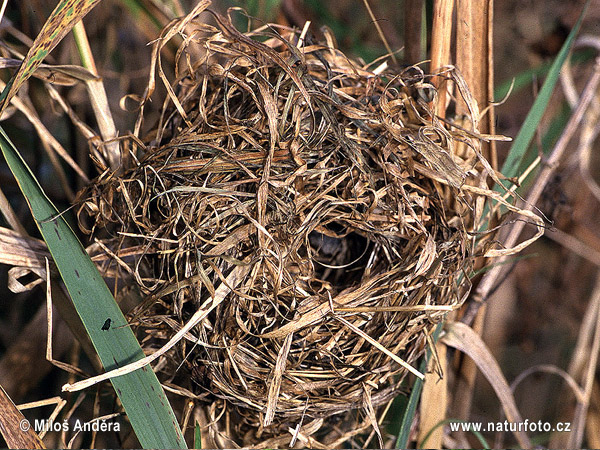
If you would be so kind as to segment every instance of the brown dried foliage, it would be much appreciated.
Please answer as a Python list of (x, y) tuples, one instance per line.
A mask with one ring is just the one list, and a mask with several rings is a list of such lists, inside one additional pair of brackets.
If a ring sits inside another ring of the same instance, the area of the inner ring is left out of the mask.
[[(270, 25), (249, 33), (239, 33), (228, 19), (213, 12), (216, 28), (191, 16), (171, 25), (186, 34), (178, 53), (175, 81), (168, 82), (159, 61), (160, 49), (174, 34), (166, 31), (156, 45), (156, 67), (169, 92), (158, 124), (143, 139), (131, 138), (122, 143), (129, 152), (129, 167), (117, 172), (105, 171), (86, 191), (82, 209), (93, 217), (93, 226), (124, 276), (134, 279), (147, 299), (130, 314), (149, 351), (175, 334), (198, 308), (209, 308), (216, 291), (227, 294), (159, 366), (167, 382), (194, 392), (208, 403), (210, 428), (216, 444), (232, 445), (218, 436), (226, 435), (242, 446), (287, 446), (294, 435), (302, 444), (319, 447), (336, 445), (374, 423), (374, 409), (397, 396), (402, 379), (425, 348), (426, 336), (447, 311), (459, 307), (468, 291), (468, 273), (477, 248), (473, 231), (479, 227), (477, 199), (485, 196), (485, 189), (466, 191), (466, 186), (485, 186), (488, 173), (478, 154), (477, 116), (464, 129), (442, 125), (431, 111), (438, 94), (418, 66), (399, 71), (384, 68), (375, 72), (331, 48), (293, 30)], [(441, 75), (459, 77), (450, 69)]]

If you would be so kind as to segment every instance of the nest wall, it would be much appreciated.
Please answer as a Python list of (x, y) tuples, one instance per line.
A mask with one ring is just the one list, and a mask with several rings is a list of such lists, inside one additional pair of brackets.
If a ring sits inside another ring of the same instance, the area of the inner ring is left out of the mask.
[[(205, 402), (216, 443), (261, 446), (288, 445), (295, 428), (304, 445), (334, 445), (366, 428), (378, 406), (388, 403), (401, 391), (401, 383), (425, 349), (427, 336), (448, 311), (459, 307), (469, 288), (467, 279), (477, 247), (474, 235), (476, 194), (464, 191), (464, 185), (482, 186), (487, 178), (481, 161), (475, 120), (463, 122), (463, 128), (446, 126), (436, 117), (437, 93), (429, 75), (418, 67), (390, 68), (384, 64), (374, 68), (348, 58), (328, 42), (318, 42), (308, 33), (272, 25), (245, 34), (236, 30), (229, 18), (212, 12), (214, 27), (194, 14), (172, 25), (157, 42), (154, 63), (168, 90), (160, 120), (145, 137), (124, 139), (124, 166), (117, 172), (107, 170), (86, 190), (83, 211), (92, 216), (92, 228), (123, 277), (134, 280), (146, 299), (129, 315), (148, 351), (165, 342), (193, 318), (196, 323), (158, 368), (166, 381)], [(178, 32), (184, 33), (172, 81), (168, 81), (161, 68), (160, 49)], [(453, 78), (458, 74), (450, 69), (435, 76)]]

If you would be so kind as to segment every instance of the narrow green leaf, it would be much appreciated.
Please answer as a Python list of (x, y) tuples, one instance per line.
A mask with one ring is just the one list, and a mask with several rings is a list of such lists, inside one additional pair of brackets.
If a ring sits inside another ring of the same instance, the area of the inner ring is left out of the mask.
[(196, 422), (194, 430), (194, 449), (201, 449), (202, 447), (201, 430), (200, 423)]
[[(121, 3), (129, 10), (129, 14), (135, 19), (138, 26), (149, 22), (158, 30), (162, 29), (163, 25), (158, 17), (151, 13), (141, 0), (121, 0)], [(148, 22), (138, 22), (143, 15), (147, 20), (148, 18)]]
[[(552, 65), (553, 61), (548, 61), (538, 66), (519, 72), (509, 79), (496, 86), (494, 90), (494, 98), (496, 102), (500, 101), (506, 97), (510, 91), (511, 96), (516, 94), (523, 89), (531, 86), (532, 80), (538, 78), (542, 78), (547, 76)], [(574, 66), (585, 63), (594, 59), (596, 51), (591, 49), (584, 49), (582, 50), (574, 51), (570, 58), (570, 63)]]
[(541, 89), (518, 134), (514, 141), (507, 158), (502, 168), (502, 173), (508, 177), (513, 177), (518, 175), (518, 170), (521, 165), (522, 159), (534, 136), (537, 128), (546, 110), (549, 101), (560, 74), (560, 71), (569, 53), (575, 38), (579, 31), (584, 15), (591, 1), (587, 0), (584, 6), (577, 22), (569, 34), (559, 53), (556, 57), (549, 70), (546, 78)]
[[(49, 249), (78, 312), (105, 369), (111, 370), (143, 358), (144, 353), (98, 270), (70, 227), (45, 194), (29, 168), (0, 126), (0, 148), (29, 205), (37, 225)], [(155, 374), (149, 366), (111, 380), (140, 442), (144, 448), (186, 448), (182, 433), (164, 392)]]
[[(520, 165), (518, 169), (518, 173), (524, 173), (527, 168), (531, 165), (538, 156), (541, 151), (544, 155), (548, 155), (556, 142), (564, 130), (571, 116), (572, 111), (567, 102), (563, 102), (562, 108), (552, 119), (545, 134), (542, 137), (540, 150), (537, 145), (531, 145), (522, 157)], [(531, 185), (535, 180), (540, 170), (539, 165), (535, 170), (531, 171), (528, 176), (523, 179), (516, 192), (520, 194), (527, 192)]]
[[(403, 415), (399, 434), (398, 435), (395, 449), (407, 448), (409, 438), (412, 424), (416, 411), (417, 406), (422, 392), (423, 382), (420, 378), (416, 378), (410, 394), (409, 401)], [(424, 358), (418, 370), (422, 373), (426, 372), (428, 359)]]
[[(423, 380), (416, 378), (412, 388), (408, 403), (403, 416), (399, 433), (397, 439), (395, 448), (407, 448), (411, 427), (416, 411), (417, 406), (421, 396), (423, 385)], [(431, 351), (427, 350), (426, 354), (421, 363), (419, 370), (422, 373), (426, 373), (428, 362), (431, 357)], [(436, 328), (432, 336), (434, 342), (437, 342), (443, 327), (443, 323), (439, 323)]]

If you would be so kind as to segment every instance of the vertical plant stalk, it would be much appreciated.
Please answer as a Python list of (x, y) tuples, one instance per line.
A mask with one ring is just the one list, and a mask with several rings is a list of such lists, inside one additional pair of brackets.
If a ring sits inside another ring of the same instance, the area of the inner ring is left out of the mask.
[[(489, 107), (487, 117), (493, 121), (493, 111), (490, 100), (493, 93), (493, 86), (489, 83), (494, 81), (490, 70), (491, 50), (491, 33), (489, 17), (493, 8), (493, 0), (457, 0), (456, 65), (461, 72), (481, 112)], [(454, 391), (453, 414), (463, 420), (469, 420), (477, 372), (477, 367), (472, 359), (462, 358), (459, 369), (459, 374)], [(480, 312), (473, 324), (473, 330), (480, 336), (484, 326), (485, 306)], [(457, 100), (457, 114), (466, 115), (471, 112), (465, 102)], [(480, 120), (478, 131), (486, 134), (490, 132), (490, 120)], [(488, 159), (491, 152), (489, 145), (482, 143), (481, 153)], [(479, 269), (483, 266), (484, 262), (480, 260), (476, 263), (475, 270)]]
[[(449, 64), (451, 60), (450, 49), (451, 51), (452, 23), (452, 16), (454, 5), (454, 0), (435, 0), (433, 8), (433, 17), (431, 47), (431, 58), (430, 71), (433, 73), (437, 70)], [(432, 81), (434, 85), (438, 90), (439, 101), (437, 102), (436, 107), (440, 106), (441, 109), (435, 111), (436, 114), (444, 119), (447, 101), (447, 87), (446, 80), (441, 77), (434, 77)]]
[(404, 48), (405, 46), (404, 61), (407, 64), (415, 64), (424, 59), (422, 44), (421, 39), (423, 16), (423, 8), (424, 4), (423, 0), (406, 0), (405, 4), (404, 21)]
[[(429, 362), (429, 367), (424, 381), (422, 397), (420, 405), (420, 414), (419, 434), (417, 442), (422, 442), (428, 437), (427, 444), (429, 448), (442, 448), (444, 431), (442, 427), (435, 427), (438, 423), (443, 422), (446, 418), (446, 412), (448, 401), (448, 378), (445, 374), (447, 358), (447, 349), (446, 345), (438, 342), (435, 346), (437, 358), (432, 358)], [(439, 360), (443, 373), (437, 373), (435, 369), (435, 363)]]
[[(487, 10), (486, 14), (487, 18), (487, 78), (487, 103), (489, 110), (487, 116), (487, 129), (489, 134), (496, 135), (496, 123), (494, 101), (495, 103), (494, 94), (495, 83), (494, 74), (494, 51), (493, 53), (494, 44), (493, 33), (494, 29), (493, 25), (494, 15), (494, 0), (488, 0)], [(487, 158), (491, 166), (494, 170), (498, 170), (498, 159), (496, 145), (496, 141), (493, 140), (489, 142), (489, 150)]]
[[(490, 21), (493, 10), (493, 0), (457, 0), (456, 65), (461, 72), (472, 94), (479, 106), (479, 110), (483, 111), (488, 108), (487, 120), (479, 122), (479, 132), (486, 134), (491, 132), (490, 125), (493, 121), (493, 108), (491, 104), (493, 97), (493, 70), (490, 70), (490, 66), (493, 62), (492, 47), (492, 25)], [(457, 110), (458, 114), (468, 114), (469, 110), (463, 101), (457, 101)], [(482, 154), (489, 160), (490, 150), (486, 144), (482, 142)]]
[[(419, 378), (416, 378), (412, 387), (408, 403), (404, 411), (395, 447), (397, 449), (407, 448), (417, 408), (423, 387), (423, 380)], [(421, 372), (426, 373), (428, 363), (432, 356), (432, 349), (428, 349), (425, 354), (425, 356), (422, 360), (419, 368)], [(433, 342), (437, 342), (442, 330), (443, 323), (438, 323), (431, 337)]]
[[(451, 63), (451, 43), (453, 23), (452, 19), (454, 4), (454, 0), (435, 0), (433, 7), (433, 13), (430, 72), (434, 72)], [(409, 402), (403, 420), (400, 433), (396, 444), (396, 448), (406, 447), (417, 403), (420, 397), (423, 384), (421, 380), (416, 380), (412, 390)], [(433, 77), (432, 82), (438, 91), (438, 101), (434, 103), (434, 113), (444, 119), (447, 103), (447, 81), (441, 77)], [(446, 408), (442, 407), (435, 416), (430, 415), (431, 421), (436, 422), (445, 419)], [(420, 433), (427, 433), (426, 427), (430, 428), (429, 421), (421, 424)], [(440, 332), (440, 325), (437, 326), (436, 335)], [(427, 364), (427, 357), (422, 364)]]

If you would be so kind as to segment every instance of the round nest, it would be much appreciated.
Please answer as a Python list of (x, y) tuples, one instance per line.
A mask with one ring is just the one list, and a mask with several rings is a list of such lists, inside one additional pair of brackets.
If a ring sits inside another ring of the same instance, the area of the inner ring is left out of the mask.
[[(147, 350), (156, 349), (186, 325), (190, 329), (157, 368), (166, 384), (210, 405), (206, 415), (219, 445), (286, 446), (294, 439), (311, 446), (337, 445), (375, 423), (375, 408), (391, 401), (400, 391), (403, 378), (409, 373), (421, 376), (413, 366), (426, 347), (427, 336), (448, 311), (458, 308), (468, 290), (467, 279), (476, 247), (474, 234), (476, 193), (464, 186), (485, 186), (486, 172), (479, 153), (475, 119), (465, 119), (460, 127), (445, 125), (436, 117), (437, 95), (430, 76), (417, 67), (391, 70), (384, 63), (374, 70), (343, 55), (332, 43), (317, 43), (308, 34), (272, 25), (246, 34), (236, 31), (230, 19), (213, 13), (216, 28), (189, 16), (166, 29), (156, 45), (155, 63), (168, 91), (158, 124), (144, 137), (123, 140), (130, 161), (118, 172), (106, 171), (87, 189), (85, 204), (103, 249), (109, 253), (121, 272), (135, 280), (146, 299), (129, 316)], [(186, 34), (177, 55), (174, 82), (168, 82), (161, 67), (160, 49), (182, 29)], [(452, 68), (435, 76), (453, 78), (467, 103), (470, 96)]]

